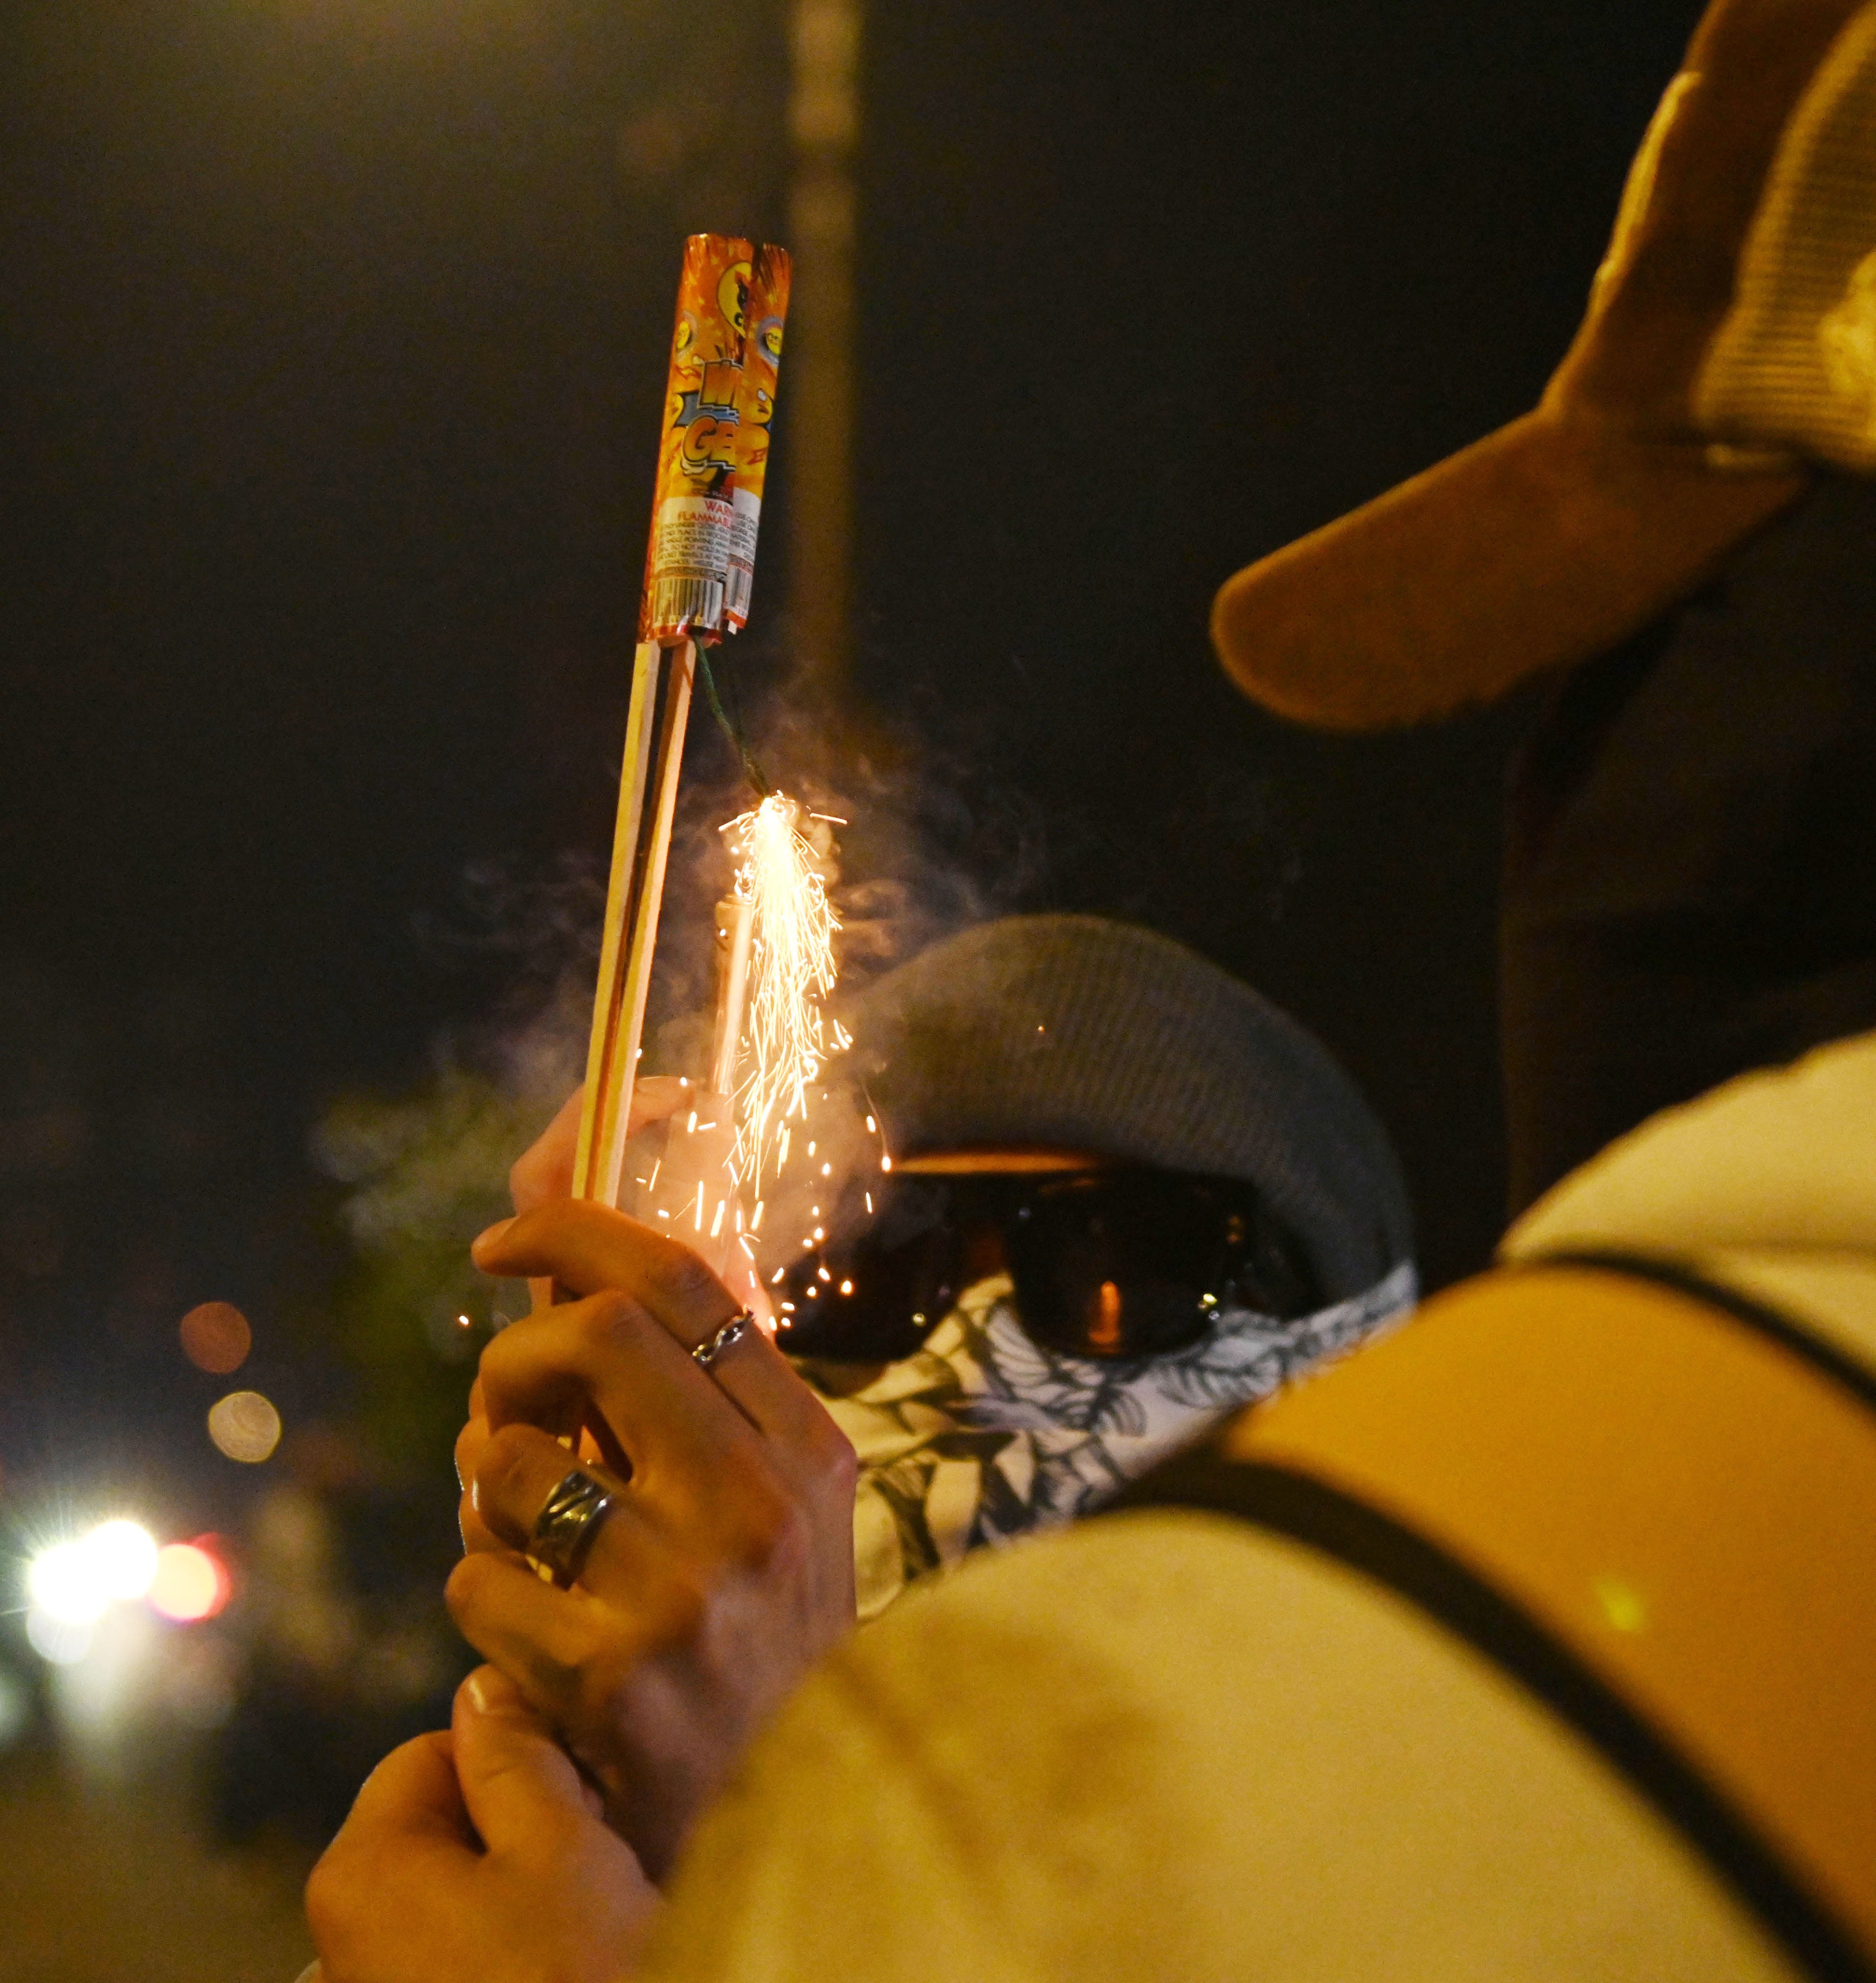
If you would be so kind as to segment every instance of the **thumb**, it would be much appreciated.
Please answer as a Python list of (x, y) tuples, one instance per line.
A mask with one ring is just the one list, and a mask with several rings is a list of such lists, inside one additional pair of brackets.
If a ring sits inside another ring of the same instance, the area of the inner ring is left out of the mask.
[(545, 1842), (559, 1837), (570, 1821), (585, 1822), (589, 1815), (586, 1787), (575, 1767), (542, 1718), (531, 1708), (512, 1682), (491, 1666), (483, 1666), (469, 1675), (456, 1696), (452, 1732), (457, 1776), (465, 1805), (478, 1834), (490, 1851), (537, 1857)]

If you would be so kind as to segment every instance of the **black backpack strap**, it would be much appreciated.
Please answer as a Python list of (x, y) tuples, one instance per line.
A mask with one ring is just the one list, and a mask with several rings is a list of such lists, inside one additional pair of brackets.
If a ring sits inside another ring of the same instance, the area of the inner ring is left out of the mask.
[[(1510, 1676), (1594, 1748), (1687, 1841), (1807, 1975), (1824, 1983), (1876, 1983), (1876, 1964), (1735, 1805), (1684, 1754), (1540, 1618), (1487, 1583), (1447, 1549), (1352, 1493), (1290, 1466), (1226, 1453), (1233, 1440), (1236, 1420), (1205, 1443), (1177, 1455), (1130, 1486), (1104, 1512), (1180, 1508), (1224, 1515), (1319, 1551), (1394, 1592)], [(1876, 1404), (1867, 1375), (1831, 1353), (1824, 1359), (1831, 1375)], [(1746, 1304), (1747, 1326), (1767, 1329), (1783, 1341), (1798, 1333), (1781, 1319)], [(1684, 1294), (1694, 1290), (1687, 1276), (1642, 1263)], [(1817, 1345), (1803, 1336), (1801, 1353), (1811, 1356)], [(1334, 1385), (1333, 1373), (1311, 1386)]]

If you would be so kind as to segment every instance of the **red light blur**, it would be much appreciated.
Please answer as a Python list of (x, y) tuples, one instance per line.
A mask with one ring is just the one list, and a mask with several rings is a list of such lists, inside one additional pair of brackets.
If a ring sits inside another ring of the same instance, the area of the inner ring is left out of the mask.
[(209, 1539), (204, 1537), (194, 1543), (169, 1544), (159, 1551), (155, 1577), (147, 1594), (149, 1604), (162, 1615), (179, 1623), (195, 1622), (213, 1617), (223, 1609), (232, 1593), (232, 1580), (227, 1568), (211, 1550), (202, 1546)]
[(205, 1372), (219, 1374), (231, 1373), (245, 1361), (252, 1347), (252, 1329), (245, 1316), (233, 1304), (212, 1300), (196, 1306), (182, 1317), (179, 1328), (182, 1345), (189, 1359)]

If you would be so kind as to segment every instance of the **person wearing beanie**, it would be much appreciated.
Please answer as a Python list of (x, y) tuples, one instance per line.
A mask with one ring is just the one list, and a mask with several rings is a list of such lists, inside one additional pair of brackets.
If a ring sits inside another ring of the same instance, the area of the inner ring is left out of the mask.
[(1500, 915), (1500, 1015), (1514, 1212), (1634, 1123), (1726, 1078), (1876, 1023), (1876, 8), (1866, 0), (1718, 0), (1703, 20), (1635, 161), (1583, 326), (1536, 410), (1373, 502), (1240, 571), (1220, 590), (1212, 624), (1219, 655), (1241, 688), (1280, 716), (1325, 727), (1364, 731), (1439, 719), (1541, 680), (1544, 705), (1511, 781)]
[[(861, 1086), (880, 1119), (895, 1168), (875, 1217), (834, 1261), (826, 1321), (784, 1338), (860, 1457), (855, 1530), (859, 1616), (876, 1617), (912, 1579), (977, 1547), (1085, 1515), (1224, 1415), (1406, 1315), (1416, 1296), (1407, 1192), (1387, 1135), (1344, 1071), (1315, 1039), (1247, 985), (1153, 931), (1090, 916), (1053, 915), (994, 920), (938, 942), (867, 988), (844, 1017), (854, 1043), (837, 1071)], [(865, 1327), (842, 1316), (838, 1286), (890, 1287), (899, 1304)], [(915, 1292), (900, 1260), (931, 1262)]]
[[(993, 920), (943, 939), (866, 988), (842, 1014), (853, 1043), (830, 1075), (876, 1111), (895, 1163), (890, 1179), (850, 1179), (830, 1249), (803, 1258), (804, 1276), (823, 1269), (816, 1322), (798, 1311), (782, 1342), (859, 1456), (853, 1539), (859, 1618), (876, 1617), (913, 1579), (979, 1547), (1086, 1515), (1233, 1410), (1406, 1316), (1417, 1294), (1407, 1189), (1387, 1135), (1349, 1078), (1318, 1041), (1252, 988), (1182, 945), (1146, 928), (1092, 916), (1052, 915)], [(515, 1171), (518, 1210), (569, 1192), (577, 1095)], [(677, 1105), (679, 1083), (654, 1078), (640, 1085), (653, 1111)]]

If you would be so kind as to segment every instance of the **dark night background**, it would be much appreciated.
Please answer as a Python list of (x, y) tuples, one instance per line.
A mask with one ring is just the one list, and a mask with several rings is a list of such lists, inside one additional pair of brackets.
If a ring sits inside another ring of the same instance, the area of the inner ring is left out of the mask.
[[(307, 1139), (334, 1096), (419, 1082), (437, 1034), (498, 1007), (516, 953), (446, 941), (472, 869), (546, 877), (562, 852), (607, 846), (672, 292), (681, 236), (703, 226), (781, 236), (787, 159), (780, 15), (758, 1), (13, 0), (0, 18), (0, 339), (5, 342), (5, 893), (0, 955), (0, 1497), (67, 1491), (87, 1468), (232, 1477), (199, 1430), (217, 1384), (182, 1362), (175, 1321), (195, 1301), (235, 1299), (256, 1324), (252, 1380), (294, 1413), (329, 1404), (317, 1318), (336, 1255)], [(1528, 407), (1574, 329), (1632, 150), (1698, 11), (1685, 0), (1320, 0), (1309, 6), (874, 0), (863, 65), (858, 650), (847, 718), (929, 737), (940, 838), (1006, 906), (1091, 908), (1152, 921), (1252, 979), (1329, 1041), (1367, 1086), (1408, 1162), (1433, 1282), (1479, 1264), (1495, 1235), (1503, 1185), (1491, 1002), (1497, 791), (1517, 710), (1386, 741), (1307, 737), (1254, 713), (1223, 682), (1203, 637), (1210, 594), (1227, 573)], [(778, 472), (743, 678), (754, 691), (788, 676), (786, 373)]]

